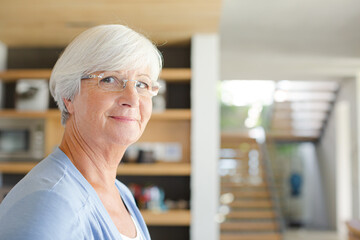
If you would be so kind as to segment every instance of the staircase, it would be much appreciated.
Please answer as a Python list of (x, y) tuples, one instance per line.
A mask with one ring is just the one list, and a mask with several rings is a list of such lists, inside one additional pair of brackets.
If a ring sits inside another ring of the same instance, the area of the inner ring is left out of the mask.
[(274, 199), (271, 192), (269, 186), (262, 156), (259, 146), (254, 139), (246, 138), (236, 141), (223, 135), (222, 138), (222, 147), (220, 163), (221, 185), (221, 197), (220, 201), (222, 205), (221, 209), (225, 209), (220, 227), (221, 231), (220, 240), (282, 240), (282, 235), (280, 230), (279, 215), (276, 210)]

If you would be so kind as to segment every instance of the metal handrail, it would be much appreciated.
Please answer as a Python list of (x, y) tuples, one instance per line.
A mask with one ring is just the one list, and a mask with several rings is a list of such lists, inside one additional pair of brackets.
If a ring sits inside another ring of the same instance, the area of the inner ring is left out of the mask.
[(268, 182), (268, 188), (270, 192), (271, 197), (275, 206), (275, 209), (277, 213), (277, 219), (279, 223), (280, 232), (282, 233), (285, 232), (286, 226), (285, 228), (285, 223), (282, 211), (279, 202), (280, 204), (279, 198), (279, 194), (275, 184), (273, 173), (272, 169), (270, 165), (270, 160), (266, 146), (265, 141), (261, 142), (258, 142), (260, 150), (261, 149), (264, 166), (266, 170), (265, 175), (266, 173), (266, 178)]

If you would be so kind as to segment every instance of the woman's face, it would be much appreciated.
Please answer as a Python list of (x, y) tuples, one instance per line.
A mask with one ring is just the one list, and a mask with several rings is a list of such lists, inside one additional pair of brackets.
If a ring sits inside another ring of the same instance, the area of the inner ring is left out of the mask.
[[(102, 144), (110, 146), (113, 144), (127, 146), (137, 141), (142, 134), (150, 118), (152, 110), (152, 100), (150, 96), (139, 95), (134, 86), (135, 82), (131, 81), (127, 82), (126, 87), (120, 92), (112, 92), (101, 89), (98, 85), (99, 78), (87, 79), (81, 81), (81, 89), (80, 94), (76, 95), (72, 102), (68, 102), (67, 106), (72, 118), (72, 124), (74, 124), (75, 130), (79, 132), (80, 137), (85, 141), (94, 141), (98, 144)], [(127, 79), (138, 79), (144, 76), (150, 76), (149, 69), (141, 69), (143, 70), (129, 71), (126, 72)], [(99, 74), (102, 72), (96, 72), (95, 74)]]

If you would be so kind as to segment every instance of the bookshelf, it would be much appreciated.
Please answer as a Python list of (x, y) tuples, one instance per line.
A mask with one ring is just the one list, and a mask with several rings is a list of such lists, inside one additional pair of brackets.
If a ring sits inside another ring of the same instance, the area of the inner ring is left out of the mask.
[[(190, 144), (191, 109), (166, 109), (165, 111), (159, 112), (154, 112), (143, 135), (138, 142), (177, 142), (182, 144), (182, 161), (172, 163), (168, 162), (144, 163), (120, 163), (116, 174), (121, 175), (140, 177), (191, 177)], [(0, 118), (20, 118), (24, 119), (31, 118), (41, 118), (45, 119), (45, 150), (44, 157), (52, 152), (53, 149), (60, 143), (64, 129), (61, 123), (61, 112), (57, 109), (51, 109), (42, 112), (34, 111), (18, 111), (14, 109), (5, 109), (0, 111)], [(171, 210), (163, 212), (156, 212), (148, 210), (142, 210), (143, 217), (149, 226), (190, 226), (191, 211), (186, 208), (181, 210)], [(40, 78), (49, 79), (51, 74), (51, 69), (16, 69), (0, 72), (0, 79), (4, 82), (15, 82), (19, 79), (29, 79)], [(5, 174), (15, 174), (24, 175), (30, 171), (39, 162), (23, 162), (15, 161), (11, 162), (4, 159), (0, 162), (0, 173)], [(191, 70), (188, 68), (167, 68), (162, 71), (160, 78), (171, 83), (177, 83), (190, 82), (191, 76)]]

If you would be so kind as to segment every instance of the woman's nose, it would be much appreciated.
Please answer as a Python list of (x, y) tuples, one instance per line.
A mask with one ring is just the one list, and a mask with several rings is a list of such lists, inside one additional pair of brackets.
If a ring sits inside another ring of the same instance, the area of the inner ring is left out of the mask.
[(123, 90), (120, 92), (120, 96), (121, 96), (119, 100), (121, 105), (127, 105), (131, 107), (136, 107), (139, 105), (139, 101), (140, 97), (137, 91), (135, 86), (136, 82), (134, 81), (129, 81), (125, 82)]

